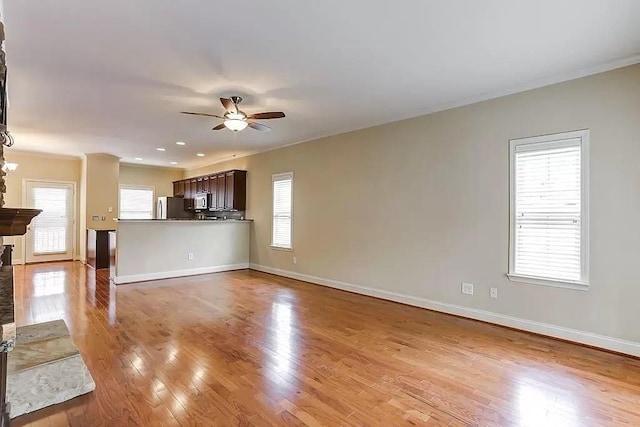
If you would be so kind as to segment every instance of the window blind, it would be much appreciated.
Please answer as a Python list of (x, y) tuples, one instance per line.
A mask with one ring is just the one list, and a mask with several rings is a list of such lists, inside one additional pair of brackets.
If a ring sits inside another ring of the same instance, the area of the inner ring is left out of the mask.
[(152, 219), (154, 204), (153, 198), (154, 190), (149, 188), (120, 187), (120, 208), (119, 217), (123, 219)]
[(514, 273), (520, 275), (560, 280), (581, 281), (582, 250), (581, 173), (581, 139), (576, 139), (515, 146), (515, 183), (514, 230), (515, 234), (514, 249)]
[(42, 213), (34, 218), (33, 223), (34, 242), (33, 252), (36, 254), (43, 254), (62, 253), (67, 251), (68, 204), (67, 202), (68, 190), (63, 188), (35, 187), (33, 193), (34, 208), (38, 209), (42, 209)]
[(273, 176), (273, 212), (272, 235), (272, 246), (291, 249), (292, 223), (292, 183), (293, 177), (292, 173), (286, 173)]

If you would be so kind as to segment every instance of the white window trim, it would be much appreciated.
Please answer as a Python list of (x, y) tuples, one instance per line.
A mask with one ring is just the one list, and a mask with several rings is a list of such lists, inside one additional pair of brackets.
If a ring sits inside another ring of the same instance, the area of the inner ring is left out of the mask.
[(152, 190), (152, 218), (156, 218), (157, 213), (156, 210), (157, 206), (157, 202), (155, 190), (154, 186), (141, 185), (125, 184), (120, 184), (118, 192), (118, 198), (117, 217), (120, 218), (121, 214), (120, 215), (121, 203), (121, 189), (146, 190)]
[[(271, 224), (270, 230), (271, 238), (270, 240), (271, 242), (269, 246), (271, 249), (283, 251), (292, 252), (293, 248), (294, 235), (293, 230), (294, 218), (293, 214), (294, 208), (294, 199), (293, 195), (294, 189), (294, 176), (293, 172), (285, 172), (285, 173), (272, 174), (271, 193), (271, 216), (270, 220)], [(273, 242), (273, 206), (274, 202), (273, 183), (278, 180), (283, 180), (286, 179), (291, 179), (291, 231), (290, 229), (291, 235), (291, 246), (285, 246), (275, 245)]]
[[(509, 184), (510, 188), (509, 243), (509, 272), (507, 276), (510, 281), (577, 290), (585, 291), (589, 290), (589, 180), (589, 141), (590, 133), (588, 129), (533, 137), (510, 140), (510, 173)], [(515, 159), (516, 147), (536, 144), (538, 148), (543, 143), (552, 143), (563, 140), (580, 138), (581, 155), (581, 280), (577, 281), (558, 280), (551, 278), (520, 275), (514, 273), (515, 266)]]

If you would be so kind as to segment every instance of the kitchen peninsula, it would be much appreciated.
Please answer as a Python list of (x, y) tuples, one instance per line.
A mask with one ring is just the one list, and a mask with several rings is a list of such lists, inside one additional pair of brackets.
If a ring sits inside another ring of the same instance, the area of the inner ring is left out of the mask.
[(114, 283), (121, 284), (242, 269), (249, 268), (249, 247), (251, 220), (129, 220), (118, 220), (117, 243)]
[(249, 247), (251, 220), (245, 220), (246, 198), (246, 170), (227, 170), (173, 182), (173, 197), (167, 196), (159, 197), (156, 212), (156, 219), (119, 219), (117, 223), (116, 254), (110, 273), (113, 283), (120, 284), (242, 269), (249, 268)]

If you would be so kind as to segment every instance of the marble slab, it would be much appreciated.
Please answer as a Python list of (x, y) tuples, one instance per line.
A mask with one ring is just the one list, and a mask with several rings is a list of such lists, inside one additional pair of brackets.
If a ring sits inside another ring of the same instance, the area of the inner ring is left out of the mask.
[(18, 341), (15, 348), (8, 356), (8, 374), (48, 363), (53, 363), (66, 358), (80, 354), (69, 336), (54, 338), (22, 344)]
[(71, 399), (95, 389), (95, 384), (78, 350), (73, 343), (63, 319), (17, 328), (16, 348), (8, 354), (7, 396), (11, 406), (11, 418)]
[(41, 409), (48, 406), (61, 403), (94, 390), (95, 384), (87, 368), (80, 355), (71, 357), (9, 374), (7, 381), (7, 396), (11, 406), (10, 418), (12, 418)]
[(70, 335), (68, 329), (64, 320), (60, 319), (51, 321), (30, 325), (22, 326), (17, 329), (17, 344), (25, 344), (37, 341), (45, 340), (53, 338), (68, 336)]

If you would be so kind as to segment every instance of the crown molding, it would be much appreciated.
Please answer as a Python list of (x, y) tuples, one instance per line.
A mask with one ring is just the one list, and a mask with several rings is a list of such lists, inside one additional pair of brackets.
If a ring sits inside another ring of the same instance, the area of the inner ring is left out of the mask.
[(120, 160), (120, 164), (125, 166), (138, 168), (149, 169), (154, 169), (169, 170), (179, 172), (184, 171), (186, 167), (176, 166), (168, 166), (152, 165), (146, 164), (134, 163), (127, 161)]

